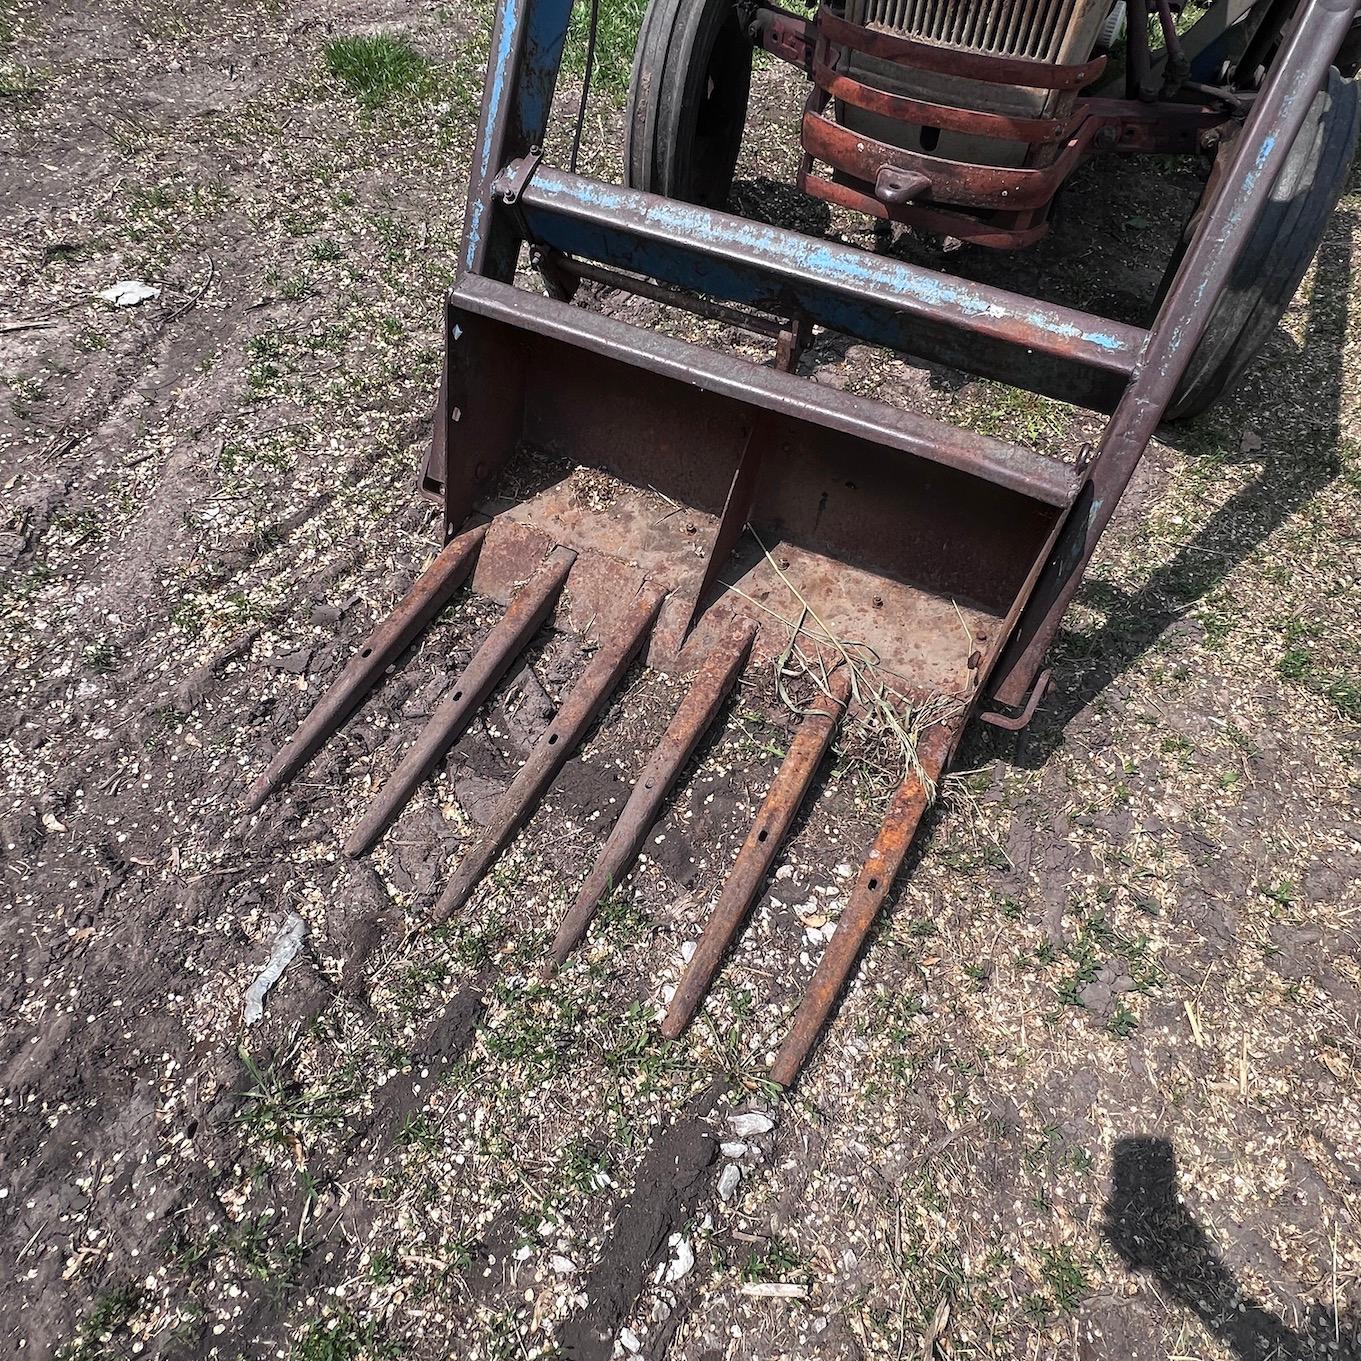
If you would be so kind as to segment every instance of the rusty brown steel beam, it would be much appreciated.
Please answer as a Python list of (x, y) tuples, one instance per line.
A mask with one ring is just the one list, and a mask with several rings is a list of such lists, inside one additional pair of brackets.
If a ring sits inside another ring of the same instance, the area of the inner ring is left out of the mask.
[(631, 293), (663, 305), (687, 311), (702, 318), (737, 327), (768, 338), (778, 337), (784, 324), (779, 318), (747, 309), (716, 302), (702, 295), (658, 284), (637, 275), (551, 252), (545, 254), (544, 260), (572, 280), (589, 280), (610, 288)]
[(686, 622), (686, 634), (693, 628), (714, 596), (723, 570), (746, 526), (751, 513), (763, 458), (771, 435), (771, 420), (763, 411), (755, 416), (743, 447), (706, 560), (702, 579), (691, 601)]
[(533, 812), (554, 778), (610, 697), (642, 645), (655, 620), (664, 598), (664, 590), (648, 585), (639, 593), (618, 629), (600, 648), (498, 803), (491, 822), (478, 843), (464, 856), (453, 879), (432, 908), (432, 923), (441, 922), (465, 903), (481, 879)]
[(821, 697), (805, 715), (766, 796), (674, 994), (660, 1031), (665, 1039), (677, 1039), (685, 1031), (702, 1002), (730, 944), (745, 919), (804, 802), (849, 700), (851, 677), (848, 667), (839, 667), (831, 677), (831, 694)]
[(870, 931), (890, 891), (933, 796), (933, 786), (945, 767), (951, 747), (954, 729), (942, 724), (928, 730), (921, 740), (918, 755), (919, 764), (899, 788), (863, 866), (849, 904), (843, 912), (771, 1071), (772, 1080), (786, 1089), (794, 1083), (851, 974)]
[(638, 777), (622, 811), (571, 908), (559, 926), (551, 950), (552, 964), (561, 964), (584, 935), (600, 901), (612, 887), (617, 886), (632, 865), (675, 782), (736, 683), (758, 631), (754, 622), (745, 618), (728, 630), (701, 666), (664, 735)]
[(292, 777), (349, 718), (390, 667), (419, 636), (470, 574), (487, 531), (483, 524), (451, 540), (392, 611), (373, 632), (247, 792), (243, 803), (247, 813), (256, 811), (279, 786)]
[(901, 148), (839, 124), (825, 114), (806, 109), (802, 126), (802, 145), (805, 153), (862, 182), (873, 183), (886, 165), (899, 172), (924, 175), (931, 182), (930, 197), (933, 202), (972, 208), (1006, 208), (1012, 211), (1040, 208), (1050, 203), (1062, 185), (1089, 154), (1102, 125), (1096, 119), (1084, 119), (1054, 159), (1042, 167), (1012, 167), (954, 160)]
[[(809, 170), (801, 170), (798, 175), (798, 187), (812, 197), (884, 220), (898, 222), (993, 249), (1021, 249), (1034, 244), (1049, 234), (1050, 227), (1046, 218), (1025, 227), (1006, 225), (1020, 221), (1022, 214), (992, 214), (987, 221), (966, 212), (928, 206), (916, 201), (899, 204), (886, 204), (875, 195), (872, 185), (862, 184), (848, 175), (840, 175), (835, 181)], [(1088, 399), (1088, 404), (1108, 408), (1114, 403), (1112, 399), (1099, 403)]]
[[(526, 291), (467, 276), (452, 292), (465, 331), (485, 320), (492, 325), (489, 335), (512, 363), (517, 361), (509, 343), (522, 344), (523, 333), (530, 333), (535, 351), (561, 344), (564, 357), (579, 351), (604, 361), (618, 361), (635, 374), (644, 398), (650, 394), (653, 376), (679, 381), (696, 390), (696, 404), (719, 397), (771, 413), (785, 426), (849, 436), (894, 451), (958, 469), (1057, 507), (1069, 505), (1074, 477), (1071, 469), (1033, 451), (767, 367), (576, 307), (570, 307)], [(503, 439), (506, 459), (524, 433), (523, 425), (515, 425), (507, 436), (494, 422), (477, 426), (465, 412), (461, 427), (489, 431), (484, 440)], [(1082, 364), (1063, 367), (1064, 399), (1075, 399), (1089, 370)], [(1108, 342), (1124, 353), (1128, 329), (1099, 322), (1100, 349)], [(945, 343), (932, 332), (932, 356), (944, 364)], [(877, 271), (883, 260), (856, 249), (852, 252)], [(981, 316), (992, 315), (995, 307), (985, 296), (976, 298)], [(759, 268), (749, 250), (738, 268)], [(553, 386), (540, 375), (533, 375), (536, 391)], [(829, 251), (846, 249), (831, 243), (817, 243)], [(800, 264), (798, 278), (809, 272)]]
[(813, 81), (834, 100), (877, 114), (921, 127), (934, 127), (967, 135), (1015, 140), (1037, 145), (1048, 145), (1066, 140), (1085, 115), (1081, 109), (1064, 117), (1023, 117), (940, 104), (907, 97), (852, 78), (822, 61), (814, 61)]
[(346, 856), (359, 857), (372, 848), (405, 808), (415, 791), (442, 760), (511, 665), (538, 632), (559, 597), (576, 557), (575, 550), (556, 546), (527, 584), (517, 593), (506, 613), (499, 619), (408, 751), (343, 845)]

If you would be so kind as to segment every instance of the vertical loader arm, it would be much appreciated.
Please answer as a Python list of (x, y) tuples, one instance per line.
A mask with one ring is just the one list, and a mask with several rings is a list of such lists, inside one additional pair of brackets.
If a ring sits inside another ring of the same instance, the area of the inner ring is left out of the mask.
[(993, 675), (991, 690), (998, 702), (1012, 707), (1024, 704), (1044, 666), (1044, 658), (1134, 472), (1169, 407), (1210, 322), (1214, 303), (1232, 274), (1244, 244), (1263, 211), (1277, 177), (1357, 13), (1356, 0), (1302, 0), (1291, 32), (1239, 137), (1237, 155), (1195, 237), (1154, 324), (1131, 381), (1106, 430), (1068, 520), (1014, 634)]

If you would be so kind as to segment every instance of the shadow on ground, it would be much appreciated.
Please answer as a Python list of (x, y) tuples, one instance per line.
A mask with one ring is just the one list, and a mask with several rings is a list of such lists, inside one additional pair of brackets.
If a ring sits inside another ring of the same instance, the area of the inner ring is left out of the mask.
[[(1042, 706), (1036, 722), (1017, 744), (1016, 762), (1030, 769), (1044, 765), (1061, 742), (1068, 723), (1132, 667), (1198, 601), (1206, 597), (1274, 533), (1342, 472), (1338, 446), (1342, 436), (1343, 365), (1348, 313), (1334, 302), (1349, 295), (1351, 250), (1357, 225), (1354, 215), (1341, 214), (1335, 231), (1319, 250), (1309, 324), (1299, 356), (1312, 356), (1324, 377), (1311, 391), (1314, 437), (1288, 451), (1273, 448), (1254, 479), (1229, 499), (1172, 558), (1156, 569), (1137, 592), (1125, 595), (1090, 580), (1084, 588), (1084, 599), (1106, 613), (1105, 623), (1094, 633), (1078, 637), (1070, 632), (1061, 634), (1055, 654), (1057, 674), (1065, 679)], [(1191, 453), (1203, 441), (1210, 416), (1184, 429), (1163, 431), (1168, 442)], [(1270, 414), (1230, 397), (1235, 409), (1234, 428), (1247, 427), (1257, 416), (1269, 424)], [(1289, 364), (1276, 369), (1280, 387), (1293, 387)], [(1235, 451), (1221, 457), (1227, 466), (1248, 456)]]
[(1214, 1337), (1227, 1347), (1236, 1361), (1310, 1361), (1327, 1356), (1349, 1361), (1361, 1358), (1361, 1315), (1313, 1305), (1297, 1330), (1244, 1291), (1210, 1236), (1201, 1228), (1180, 1197), (1174, 1147), (1164, 1139), (1142, 1136), (1122, 1139), (1115, 1149), (1110, 1196), (1104, 1208), (1103, 1235), (1129, 1269), (1153, 1277), (1161, 1296), (1195, 1315)]

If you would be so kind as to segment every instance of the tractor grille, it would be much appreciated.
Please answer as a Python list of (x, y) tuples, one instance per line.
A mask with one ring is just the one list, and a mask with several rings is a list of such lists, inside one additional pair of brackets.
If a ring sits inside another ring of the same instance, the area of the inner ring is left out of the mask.
[(982, 0), (849, 0), (847, 18), (852, 22), (939, 45), (976, 52), (1054, 62), (1080, 62), (1089, 58), (1099, 25), (1111, 7), (1110, 0)]

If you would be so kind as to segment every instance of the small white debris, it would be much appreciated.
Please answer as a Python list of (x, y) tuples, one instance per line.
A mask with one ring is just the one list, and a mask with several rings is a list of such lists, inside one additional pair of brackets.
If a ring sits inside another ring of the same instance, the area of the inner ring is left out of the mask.
[(641, 1342), (633, 1331), (627, 1327), (623, 1327), (618, 1335), (618, 1342), (627, 1353), (637, 1355), (641, 1350)]
[(667, 1264), (665, 1275), (665, 1280), (671, 1284), (684, 1278), (693, 1268), (695, 1262), (693, 1251), (688, 1241), (679, 1235), (672, 1234), (671, 1244), (675, 1254)]
[(257, 1024), (263, 1017), (265, 997), (299, 953), (307, 930), (305, 921), (298, 914), (290, 912), (273, 942), (270, 957), (244, 995), (244, 1022), (249, 1026)]
[(719, 1179), (717, 1189), (720, 1200), (726, 1203), (731, 1201), (736, 1192), (741, 1180), (741, 1169), (734, 1163), (727, 1163), (724, 1168)]
[(682, 944), (680, 952), (682, 960), (688, 964), (692, 959), (696, 951), (697, 945), (696, 941), (687, 941)]
[(769, 1132), (773, 1127), (773, 1122), (768, 1116), (755, 1112), (747, 1112), (728, 1117), (727, 1122), (737, 1136), (746, 1139)]
[(49, 812), (43, 812), (41, 820), (43, 825), (47, 830), (58, 833), (64, 833), (68, 831), (67, 826), (60, 821), (55, 815)]
[(725, 1158), (734, 1159), (741, 1159), (748, 1151), (748, 1146), (745, 1142), (735, 1141), (727, 1141), (720, 1144), (720, 1151)]
[(554, 1272), (560, 1275), (568, 1275), (575, 1274), (577, 1269), (574, 1263), (568, 1258), (560, 1254), (553, 1254), (549, 1260), (549, 1265)]
[(136, 280), (123, 280), (96, 294), (100, 299), (120, 308), (132, 307), (159, 298), (162, 289)]
[(773, 1299), (806, 1299), (809, 1292), (807, 1286), (791, 1283), (765, 1282), (749, 1282), (741, 1284), (741, 1293), (749, 1297)]

